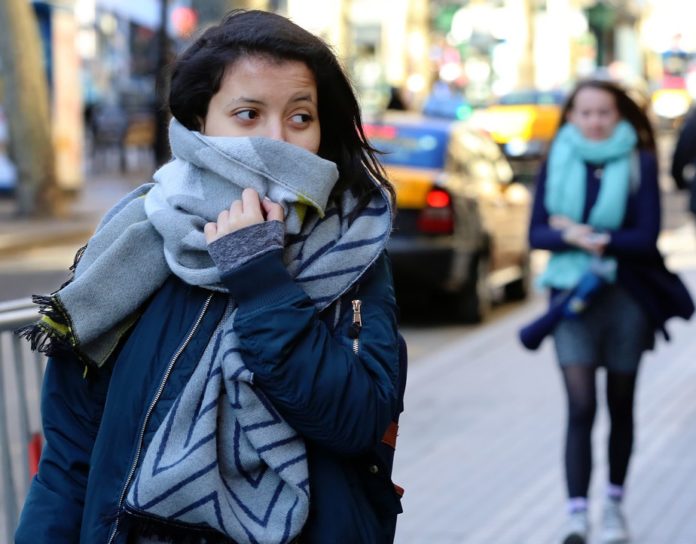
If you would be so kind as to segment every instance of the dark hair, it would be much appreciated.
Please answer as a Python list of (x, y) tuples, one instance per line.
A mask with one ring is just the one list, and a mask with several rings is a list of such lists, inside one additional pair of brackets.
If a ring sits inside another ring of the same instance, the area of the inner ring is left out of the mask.
[(363, 130), (359, 105), (349, 80), (329, 46), (322, 40), (284, 17), (271, 12), (255, 10), (234, 10), (227, 15), (220, 24), (209, 28), (176, 59), (172, 67), (168, 101), (171, 114), (189, 130), (201, 130), (201, 122), (206, 116), (210, 100), (219, 90), (226, 70), (240, 58), (257, 55), (280, 61), (302, 61), (312, 71), (316, 81), (318, 97), (318, 112), (321, 129), (321, 139), (318, 155), (337, 164), (340, 176), (336, 190), (341, 191), (349, 188), (366, 203), (375, 187), (368, 177), (370, 175), (387, 190), (394, 202), (394, 189), (385, 177), (384, 171), (377, 158), (377, 150), (370, 145)]
[(620, 115), (634, 127), (638, 140), (638, 148), (656, 152), (656, 145), (654, 131), (646, 113), (629, 95), (619, 84), (609, 80), (595, 79), (588, 79), (578, 82), (568, 98), (562, 110), (559, 126), (559, 130), (568, 120), (568, 115), (574, 106), (574, 102), (577, 95), (581, 90), (589, 88), (601, 90), (609, 93), (613, 96)]

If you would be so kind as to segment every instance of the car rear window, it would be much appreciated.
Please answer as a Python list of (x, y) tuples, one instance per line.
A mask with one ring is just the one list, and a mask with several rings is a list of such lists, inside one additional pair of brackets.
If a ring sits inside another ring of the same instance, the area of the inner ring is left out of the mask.
[(364, 128), (366, 134), (372, 145), (385, 154), (380, 156), (380, 161), (386, 165), (403, 166), (439, 169), (444, 168), (450, 131), (438, 126), (433, 127), (413, 125), (415, 126), (389, 124), (366, 124)]

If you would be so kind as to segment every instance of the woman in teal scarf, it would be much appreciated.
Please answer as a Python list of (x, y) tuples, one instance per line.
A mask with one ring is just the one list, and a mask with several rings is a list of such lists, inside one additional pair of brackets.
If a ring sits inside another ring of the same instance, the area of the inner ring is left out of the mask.
[(553, 331), (556, 350), (564, 381), (568, 404), (568, 422), (565, 451), (569, 517), (563, 539), (563, 544), (585, 544), (590, 528), (587, 505), (592, 463), (591, 433), (596, 409), (595, 375), (597, 367), (604, 366), (607, 372), (607, 401), (612, 422), (608, 446), (609, 478), (600, 533), (602, 543), (627, 542), (629, 536), (621, 505), (633, 438), (633, 403), (637, 372), (642, 353), (652, 345), (655, 327), (650, 307), (641, 300), (648, 288), (631, 280), (633, 264), (660, 261), (656, 243), (660, 228), (660, 207), (654, 135), (645, 113), (614, 83), (593, 80), (580, 83), (570, 95), (563, 112), (561, 124), (539, 177), (530, 230), (530, 246), (552, 252), (548, 264), (540, 279), (540, 284), (550, 289), (553, 297), (562, 295), (575, 287), (588, 270), (602, 270), (603, 286), (594, 293), (585, 310), (576, 317), (562, 319)]

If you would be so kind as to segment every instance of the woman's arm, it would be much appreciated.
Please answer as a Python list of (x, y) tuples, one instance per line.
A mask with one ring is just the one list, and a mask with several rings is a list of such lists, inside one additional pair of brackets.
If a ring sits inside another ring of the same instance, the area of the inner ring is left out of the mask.
[(260, 201), (256, 192), (246, 188), (241, 198), (220, 214), (217, 223), (208, 223), (205, 228), (209, 251), (231, 296), (238, 304), (234, 325), (245, 365), (253, 372), (255, 381), (291, 426), (307, 438), (340, 453), (347, 454), (363, 452), (378, 444), (389, 424), (398, 412), (398, 342), (395, 300), (390, 269), (386, 255), (382, 255), (361, 280), (358, 296), (362, 302), (362, 322), (357, 353), (349, 333), (353, 315), (349, 302), (343, 304), (339, 326), (331, 330), (320, 317), (315, 305), (287, 271), (282, 260), (284, 231), (282, 207), (268, 200)]
[(292, 427), (308, 439), (343, 454), (356, 454), (369, 449), (379, 442), (398, 410), (398, 345), (396, 307), (389, 264), (386, 255), (382, 255), (361, 280), (357, 296), (362, 302), (361, 312), (363, 326), (359, 334), (357, 355), (349, 332), (354, 312), (349, 302), (342, 305), (339, 325), (332, 331), (320, 317), (314, 304), (289, 274), (283, 264), (281, 249), (276, 249), (265, 253), (223, 274), (223, 281), (238, 304), (234, 327), (239, 339), (245, 365), (254, 372), (254, 380)]
[(110, 373), (106, 368), (94, 371), (83, 377), (84, 366), (72, 358), (50, 358), (43, 381), (41, 410), (45, 441), (38, 473), (32, 481), (21, 515), (15, 537), (16, 544), (30, 544), (46, 542), (71, 544), (80, 541), (80, 529), (91, 454), (103, 407)]
[(654, 155), (650, 153), (641, 153), (640, 160), (640, 185), (629, 201), (633, 210), (632, 215), (634, 219), (629, 226), (611, 232), (610, 242), (606, 247), (606, 253), (619, 257), (653, 256), (656, 250), (656, 246), (661, 224), (660, 193), (658, 179), (657, 161)]

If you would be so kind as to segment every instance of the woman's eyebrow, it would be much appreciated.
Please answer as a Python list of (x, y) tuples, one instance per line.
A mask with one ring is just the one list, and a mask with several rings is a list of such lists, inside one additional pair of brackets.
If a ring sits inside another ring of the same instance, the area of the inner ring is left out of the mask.
[[(230, 100), (230, 101), (225, 104), (225, 109), (239, 104), (241, 103), (248, 104), (267, 105), (265, 101), (260, 99), (242, 96), (240, 96)], [(305, 102), (315, 103), (310, 93), (299, 95), (291, 98), (289, 103)]]
[(303, 94), (292, 98), (290, 101), (292, 103), (304, 101), (312, 102), (313, 104), (314, 100), (312, 98), (311, 94), (307, 93), (309, 94)]
[(240, 102), (247, 103), (261, 104), (262, 105), (266, 103), (262, 100), (249, 97), (240, 96), (240, 97), (233, 98), (233, 99), (229, 101), (228, 105), (232, 105)]

